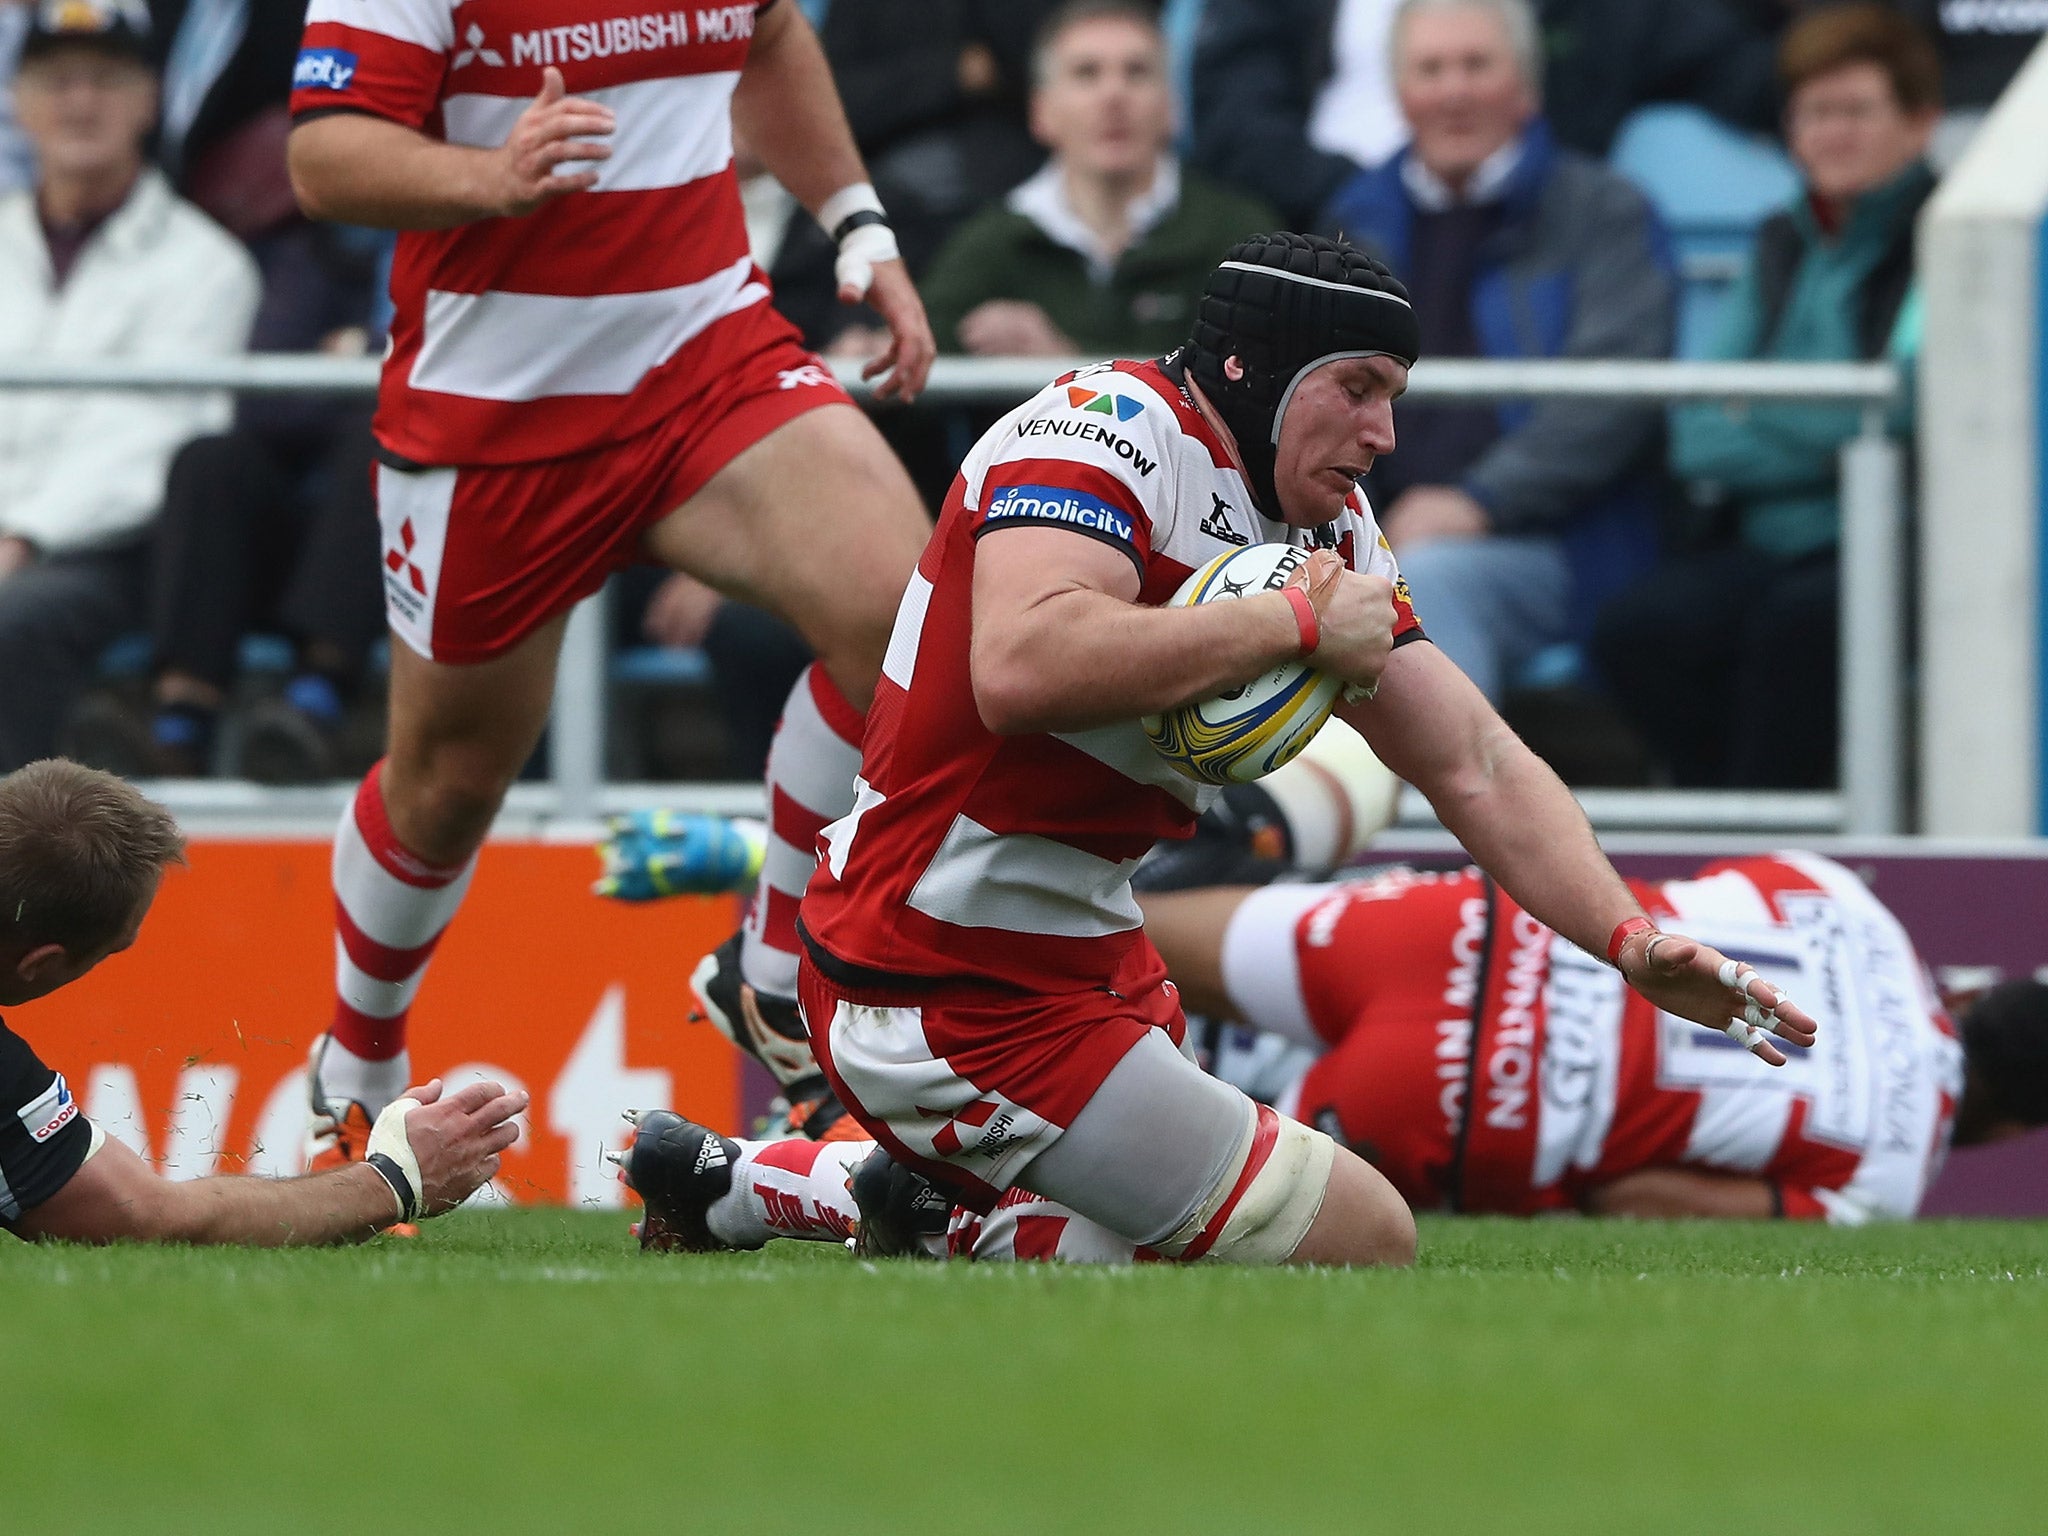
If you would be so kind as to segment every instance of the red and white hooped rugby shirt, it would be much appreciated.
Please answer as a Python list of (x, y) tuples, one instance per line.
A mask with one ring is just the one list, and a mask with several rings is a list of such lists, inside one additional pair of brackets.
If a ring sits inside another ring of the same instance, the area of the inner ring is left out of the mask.
[[(1311, 535), (1257, 515), (1241, 475), (1165, 364), (1115, 361), (1060, 379), (1002, 419), (969, 453), (900, 607), (865, 734), (863, 767), (852, 812), (823, 832), (823, 856), (800, 912), (810, 942), (847, 977), (995, 980), (1039, 991), (1100, 986), (1145, 944), (1128, 877), (1157, 839), (1185, 836), (1216, 792), (1183, 778), (1156, 755), (1136, 720), (1073, 734), (994, 735), (980, 721), (969, 672), (973, 563), (981, 534), (1016, 525), (1053, 525), (1108, 543), (1130, 556), (1141, 577), (1140, 604), (1164, 603), (1193, 570), (1220, 553), (1256, 542), (1310, 542)], [(1397, 644), (1421, 635), (1397, 568), (1362, 494), (1355, 491), (1332, 532), (1349, 566), (1397, 582)]]
[[(1725, 1035), (1665, 1013), (1624, 985), (1618, 973), (1557, 935), (1472, 871), (1304, 888), (1291, 965), (1275, 968), (1272, 986), (1305, 1016), (1319, 987), (1302, 988), (1302, 977), (1333, 965), (1373, 964), (1363, 949), (1370, 927), (1398, 921), (1404, 888), (1465, 888), (1455, 932), (1444, 932), (1443, 1013), (1402, 1021), (1419, 1036), (1399, 1058), (1416, 1082), (1385, 1124), (1344, 1124), (1343, 1131), (1382, 1150), (1381, 1167), (1410, 1201), (1427, 1206), (1447, 1197), (1460, 1211), (1525, 1214), (1574, 1206), (1583, 1190), (1640, 1169), (1675, 1165), (1762, 1177), (1776, 1188), (1785, 1216), (1849, 1223), (1913, 1216), (1946, 1155), (1961, 1087), (1961, 1048), (1904, 929), (1848, 869), (1818, 856), (1792, 853), (1712, 864), (1688, 880), (1628, 883), (1658, 923), (1751, 964), (1821, 1021), (1817, 1044), (1771, 1069)], [(1317, 1027), (1339, 1039), (1347, 1021), (1317, 1016)]]
[(291, 101), (296, 121), (337, 110), (373, 114), (458, 146), (500, 146), (554, 65), (571, 93), (611, 107), (617, 122), (595, 189), (559, 199), (529, 216), (400, 235), (391, 284), (395, 313), (376, 429), (386, 450), (422, 465), (509, 464), (559, 457), (634, 435), (705, 389), (721, 370), (719, 320), (766, 301), (770, 289), (751, 259), (732, 161), (730, 104), (759, 14), (777, 2), (675, 6), (644, 0), (311, 0)]

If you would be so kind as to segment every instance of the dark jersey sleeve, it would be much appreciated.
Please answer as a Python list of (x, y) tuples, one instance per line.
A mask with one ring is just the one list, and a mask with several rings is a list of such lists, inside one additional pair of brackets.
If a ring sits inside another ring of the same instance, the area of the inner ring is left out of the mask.
[(24, 1212), (49, 1200), (69, 1182), (86, 1160), (92, 1144), (92, 1132), (64, 1077), (44, 1065), (26, 1042), (0, 1022), (0, 1225), (11, 1227)]

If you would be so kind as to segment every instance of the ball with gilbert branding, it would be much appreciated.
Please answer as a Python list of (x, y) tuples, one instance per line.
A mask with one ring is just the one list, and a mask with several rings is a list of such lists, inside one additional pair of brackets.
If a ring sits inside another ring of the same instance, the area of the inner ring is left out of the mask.
[[(1292, 760), (1326, 724), (1343, 689), (1342, 682), (1298, 660), (1285, 661), (1225, 694), (1144, 718), (1142, 724), (1155, 751), (1176, 770), (1190, 779), (1211, 784), (1244, 783), (1261, 778)], [(1259, 544), (1221, 554), (1191, 575), (1165, 606), (1181, 607), (1279, 591), (1308, 560), (1312, 551), (1281, 544)]]

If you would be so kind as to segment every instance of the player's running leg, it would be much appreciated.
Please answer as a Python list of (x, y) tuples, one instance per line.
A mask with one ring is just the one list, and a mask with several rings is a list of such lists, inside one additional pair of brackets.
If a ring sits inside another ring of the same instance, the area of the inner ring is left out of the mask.
[(767, 767), (770, 839), (752, 919), (740, 941), (713, 956), (695, 980), (699, 998), (723, 1030), (767, 1062), (786, 1087), (813, 1076), (794, 1004), (797, 959), (795, 913), (814, 864), (817, 832), (852, 809), (863, 719), (873, 694), (900, 599), (929, 534), (929, 520), (904, 469), (862, 412), (848, 404), (812, 409), (778, 427), (733, 458), (689, 501), (650, 530), (646, 544), (653, 555), (728, 594), (772, 611), (798, 629), (817, 658), (790, 696)]
[(431, 662), (401, 642), (392, 644), (388, 754), (366, 777), (341, 820), (333, 858), (337, 934), (335, 1010), (329, 1028), (314, 1044), (310, 1075), (309, 1163), (317, 1168), (356, 1158), (377, 1115), (411, 1080), (406, 1047), (407, 1016), (435, 948), (466, 892), (476, 855), (511, 783), (535, 748), (548, 716), (565, 616), (551, 621), (501, 656), (469, 666)]

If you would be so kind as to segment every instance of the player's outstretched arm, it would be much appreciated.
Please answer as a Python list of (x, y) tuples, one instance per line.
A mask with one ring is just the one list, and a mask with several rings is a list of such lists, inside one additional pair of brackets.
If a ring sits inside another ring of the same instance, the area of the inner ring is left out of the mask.
[(1465, 675), (1432, 644), (1412, 644), (1397, 650), (1383, 673), (1377, 696), (1340, 709), (1391, 770), (1426, 795), (1443, 824), (1522, 907), (1591, 955), (1606, 955), (1611, 936), (1629, 919), (1643, 919), (1613, 958), (1630, 985), (1668, 1012), (1731, 1034), (1769, 1064), (1782, 1065), (1785, 1057), (1766, 1037), (1769, 1033), (1802, 1046), (1814, 1040), (1814, 1021), (1747, 968), (1683, 936), (1658, 934), (1600, 848), (1585, 815), (1563, 783), (1510, 729)]
[[(285, 1180), (226, 1176), (176, 1183), (158, 1176), (131, 1150), (109, 1139), (54, 1197), (24, 1213), (14, 1228), (20, 1237), (105, 1243), (126, 1241), (255, 1246), (314, 1246), (365, 1239), (399, 1221), (440, 1214), (456, 1206), (496, 1174), (500, 1154), (518, 1135), (512, 1119), (526, 1108), (527, 1094), (507, 1094), (495, 1083), (478, 1083), (445, 1098), (437, 1081), (412, 1090), (381, 1115), (371, 1143), (371, 1160), (327, 1173)], [(395, 1173), (382, 1172), (374, 1164), (380, 1154), (397, 1166)], [(397, 1192), (409, 1187), (410, 1202)]]
[[(842, 303), (868, 302), (888, 327), (891, 345), (862, 369), (864, 378), (879, 379), (877, 397), (910, 401), (922, 390), (937, 349), (921, 300), (886, 228), (853, 228), (845, 239), (836, 227), (849, 213), (879, 211), (821, 44), (794, 0), (762, 13), (733, 102), (734, 125), (771, 174), (827, 229), (841, 247), (836, 269)], [(838, 209), (849, 188), (868, 191), (859, 208)]]
[(525, 216), (552, 200), (595, 186), (598, 172), (587, 164), (610, 157), (605, 139), (614, 129), (614, 114), (601, 104), (567, 96), (559, 69), (546, 68), (542, 92), (518, 119), (503, 146), (484, 149), (445, 144), (395, 122), (360, 112), (337, 112), (298, 123), (291, 132), (288, 148), (289, 175), (302, 210), (313, 218), (387, 229), (440, 230), (488, 218)]

